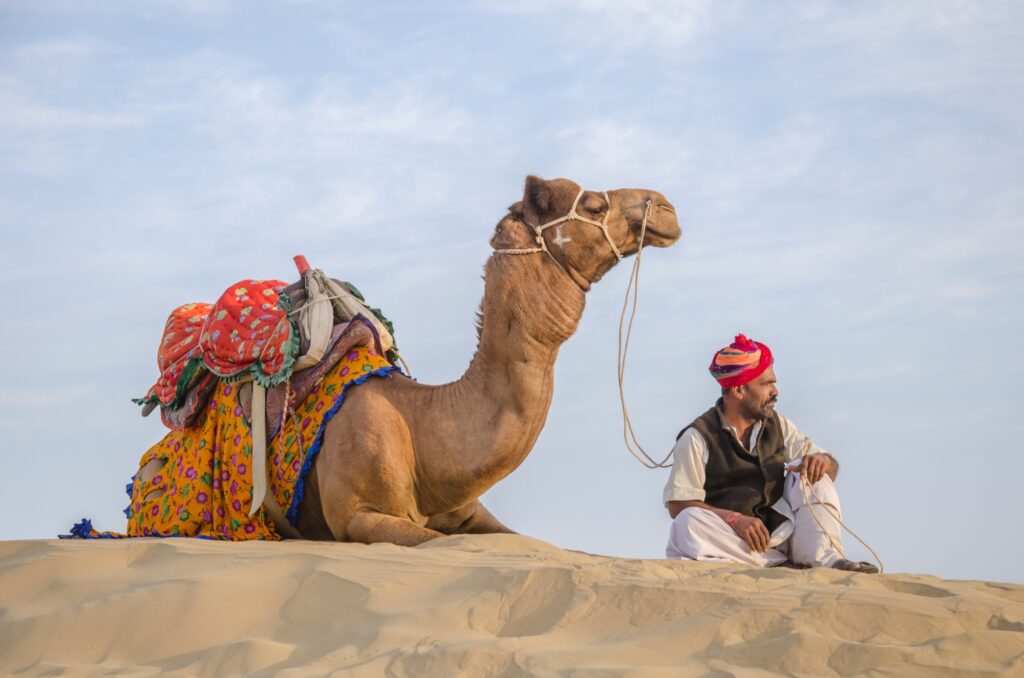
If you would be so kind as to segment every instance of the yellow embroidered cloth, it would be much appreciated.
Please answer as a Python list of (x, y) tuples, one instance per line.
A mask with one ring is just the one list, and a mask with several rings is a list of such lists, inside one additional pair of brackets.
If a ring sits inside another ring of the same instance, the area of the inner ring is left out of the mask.
[[(221, 382), (212, 395), (206, 409), (193, 428), (170, 432), (140, 458), (140, 469), (156, 458), (166, 463), (148, 482), (138, 472), (133, 481), (128, 516), (128, 536), (187, 536), (228, 540), (281, 539), (272, 521), (263, 508), (250, 517), (248, 513), (253, 493), (251, 432), (238, 399), (238, 384)], [(302, 497), (305, 477), (322, 443), (325, 425), (341, 407), (346, 389), (373, 376), (385, 376), (397, 368), (369, 347), (359, 346), (350, 351), (313, 389), (269, 443), (267, 452), (268, 488), (293, 523)], [(92, 537), (122, 536), (90, 531)]]

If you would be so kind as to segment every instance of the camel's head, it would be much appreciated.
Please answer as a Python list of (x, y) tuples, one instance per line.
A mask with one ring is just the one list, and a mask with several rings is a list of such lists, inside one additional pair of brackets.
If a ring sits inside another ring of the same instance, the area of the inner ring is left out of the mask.
[(545, 180), (530, 175), (526, 180), (523, 200), (510, 207), (511, 216), (527, 226), (525, 233), (498, 232), (492, 242), (497, 251), (512, 249), (523, 250), (542, 246), (536, 239), (536, 230), (540, 229), (544, 247), (550, 252), (552, 258), (584, 289), (601, 278), (620, 258), (639, 252), (642, 230), (644, 246), (668, 247), (679, 239), (681, 231), (674, 208), (661, 193), (645, 189), (622, 189), (603, 192), (582, 190), (578, 184), (568, 179)]

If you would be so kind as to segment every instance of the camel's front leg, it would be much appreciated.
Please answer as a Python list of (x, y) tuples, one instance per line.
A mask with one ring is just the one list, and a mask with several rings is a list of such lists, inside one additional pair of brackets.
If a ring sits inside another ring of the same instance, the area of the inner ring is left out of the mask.
[(468, 519), (452, 532), (454, 534), (474, 534), (497, 533), (504, 533), (517, 534), (495, 518), (478, 500), (475, 504), (475, 509)]
[(387, 542), (407, 546), (415, 546), (435, 538), (445, 536), (440, 532), (420, 526), (407, 519), (372, 511), (364, 511), (355, 515), (349, 522), (347, 528), (347, 533), (350, 540), (367, 543)]

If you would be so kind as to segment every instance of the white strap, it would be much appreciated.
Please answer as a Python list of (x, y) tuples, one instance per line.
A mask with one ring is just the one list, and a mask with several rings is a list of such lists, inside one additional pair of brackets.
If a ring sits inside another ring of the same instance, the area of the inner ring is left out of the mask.
[(252, 458), (251, 462), (253, 482), (253, 495), (249, 515), (254, 515), (262, 505), (266, 494), (267, 486), (266, 455), (266, 394), (265, 387), (253, 381), (253, 388), (251, 410)]
[(322, 303), (327, 301), (328, 291), (312, 269), (303, 274), (304, 282), (307, 298), (306, 303), (298, 310), (298, 323), (301, 335), (308, 340), (307, 352), (298, 357), (293, 366), (293, 371), (297, 372), (319, 363), (325, 355), (330, 344), (334, 322), (334, 314), (330, 303)]
[(288, 538), (301, 538), (299, 531), (289, 523), (272, 492), (268, 490), (266, 460), (267, 455), (266, 442), (266, 388), (253, 381), (251, 410), (252, 456), (251, 464), (253, 477), (253, 496), (248, 516), (253, 516), (262, 506), (273, 521), (278, 532)]
[(348, 320), (358, 314), (362, 314), (375, 328), (380, 338), (382, 348), (385, 352), (391, 349), (394, 344), (393, 337), (381, 321), (377, 319), (366, 303), (361, 301), (343, 286), (327, 276), (317, 268), (316, 274), (326, 287), (329, 294), (328, 299), (338, 312), (339, 319)]
[[(333, 327), (333, 317), (336, 313), (338, 320), (348, 321), (358, 313), (363, 315), (375, 328), (380, 339), (382, 349), (386, 352), (393, 348), (394, 342), (392, 335), (365, 303), (361, 301), (344, 287), (328, 277), (318, 269), (313, 269), (308, 276), (304, 275), (307, 292), (307, 302), (301, 307), (292, 311), (286, 316), (279, 319), (274, 331), (290, 320), (291, 316), (298, 315), (300, 323), (308, 323), (309, 330), (312, 334), (306, 337), (311, 339), (309, 351), (297, 359), (293, 367), (293, 371), (299, 371), (319, 362), (319, 358), (315, 360), (307, 359), (307, 355), (314, 356), (320, 345), (325, 352), (329, 344)], [(247, 371), (237, 380), (243, 383), (252, 379), (251, 373)], [(257, 358), (262, 360), (264, 353), (272, 344), (267, 342)]]
[(272, 492), (267, 492), (263, 502), (263, 506), (266, 512), (273, 521), (277, 531), (282, 535), (294, 539), (301, 539), (302, 535), (287, 519)]

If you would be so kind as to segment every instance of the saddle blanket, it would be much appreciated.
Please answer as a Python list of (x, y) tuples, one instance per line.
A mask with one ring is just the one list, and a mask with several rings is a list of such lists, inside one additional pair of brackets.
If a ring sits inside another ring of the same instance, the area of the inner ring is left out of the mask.
[[(86, 518), (71, 529), (71, 536), (83, 538), (162, 537), (198, 537), (222, 540), (277, 540), (282, 537), (262, 506), (252, 517), (247, 514), (253, 497), (252, 456), (252, 436), (239, 395), (239, 385), (220, 381), (194, 427), (171, 431), (140, 458), (140, 470), (155, 459), (165, 465), (147, 482), (137, 472), (128, 488), (131, 501), (125, 512), (128, 518), (127, 533), (97, 532)], [(305, 478), (322, 445), (325, 426), (340, 409), (348, 389), (374, 376), (386, 377), (397, 368), (372, 348), (357, 346), (341, 359), (287, 418), (267, 448), (268, 492), (272, 492), (290, 522), (294, 523), (303, 494)]]

